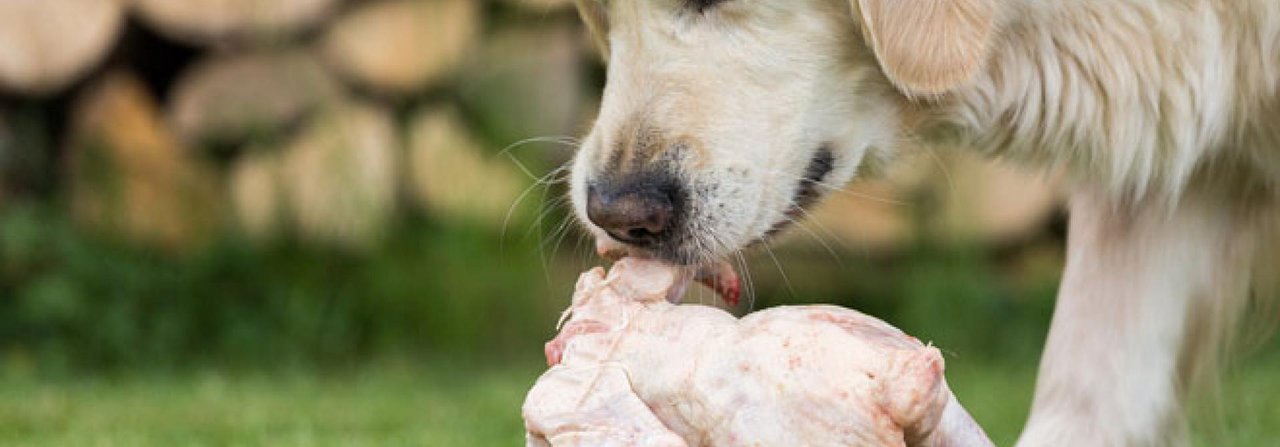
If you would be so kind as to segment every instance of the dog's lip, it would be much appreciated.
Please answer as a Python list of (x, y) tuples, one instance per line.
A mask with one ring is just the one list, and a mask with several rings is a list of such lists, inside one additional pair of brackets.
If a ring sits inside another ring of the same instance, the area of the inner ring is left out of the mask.
[[(698, 265), (681, 267), (690, 273), (691, 278), (714, 291), (727, 305), (735, 307), (740, 303), (742, 292), (741, 278), (728, 260), (719, 260)], [(625, 257), (649, 258), (647, 254), (640, 250), (635, 249), (605, 236), (597, 238), (596, 243), (597, 254), (603, 258), (615, 262)], [(674, 302), (679, 302), (683, 295), (685, 289), (681, 289), (668, 299)]]
[(783, 213), (783, 217), (776, 222), (759, 237), (749, 245), (753, 246), (766, 241), (787, 228), (805, 215), (807, 208), (815, 204), (822, 198), (823, 194), (819, 188), (825, 179), (835, 168), (834, 154), (829, 145), (823, 145), (816, 150), (805, 170), (804, 176), (799, 180), (789, 206)]
[(791, 201), (792, 205), (787, 214), (797, 212), (817, 202), (823, 196), (818, 188), (835, 169), (835, 154), (830, 144), (825, 144), (816, 149), (805, 169), (803, 176), (799, 181)]
[(596, 241), (596, 251), (599, 256), (610, 261), (616, 261), (631, 254), (632, 250), (631, 248), (615, 240), (608, 236), (597, 236)]
[[(835, 155), (830, 144), (823, 144), (815, 150), (812, 157), (796, 187), (789, 208), (784, 211), (784, 217), (777, 222), (760, 236), (745, 246), (747, 248), (763, 243), (783, 230), (803, 216), (805, 208), (817, 202), (823, 194), (818, 187), (835, 168)], [(741, 298), (741, 279), (730, 262), (722, 259), (717, 261), (681, 266), (692, 272), (694, 279), (716, 292), (726, 303), (736, 306)], [(633, 247), (618, 241), (606, 234), (596, 234), (596, 250), (598, 255), (607, 260), (616, 261), (625, 257), (649, 258), (654, 256), (644, 249)]]

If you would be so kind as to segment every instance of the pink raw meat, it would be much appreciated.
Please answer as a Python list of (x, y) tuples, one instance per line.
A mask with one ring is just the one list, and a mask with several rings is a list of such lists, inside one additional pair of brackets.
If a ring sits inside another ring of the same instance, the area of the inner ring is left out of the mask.
[(546, 349), (551, 366), (528, 394), (523, 409), (529, 446), (991, 446), (991, 442), (955, 399), (943, 378), (943, 360), (939, 351), (874, 318), (835, 306), (781, 307), (758, 312), (739, 320), (719, 309), (695, 305), (674, 305), (669, 300), (682, 291), (693, 274), (655, 262), (629, 258), (619, 261), (607, 275), (600, 267), (580, 276), (567, 324)]

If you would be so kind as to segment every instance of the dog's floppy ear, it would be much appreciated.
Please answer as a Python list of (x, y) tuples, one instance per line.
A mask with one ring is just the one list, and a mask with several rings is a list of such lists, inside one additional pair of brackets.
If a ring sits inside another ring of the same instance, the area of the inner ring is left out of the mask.
[(895, 86), (910, 96), (925, 96), (945, 93), (971, 79), (983, 67), (995, 30), (997, 19), (996, 0), (854, 0), (854, 13), (859, 15), (867, 42), (874, 52), (883, 70)]
[(589, 31), (597, 47), (606, 61), (608, 60), (609, 48), (607, 36), (608, 30), (608, 19), (606, 7), (603, 0), (575, 0), (580, 15), (586, 24)]

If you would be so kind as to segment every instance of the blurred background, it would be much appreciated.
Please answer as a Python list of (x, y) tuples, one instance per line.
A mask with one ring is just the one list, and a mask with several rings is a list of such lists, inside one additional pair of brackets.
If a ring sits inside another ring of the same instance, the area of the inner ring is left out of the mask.
[[(542, 352), (579, 272), (600, 263), (565, 208), (562, 166), (589, 125), (604, 81), (603, 68), (567, 0), (0, 0), (0, 445), (519, 445), (523, 439), (518, 405), (544, 366)], [(1000, 444), (1010, 444), (1024, 421), (1063, 256), (1065, 217), (1057, 178), (939, 150), (906, 156), (890, 171), (835, 194), (802, 225), (749, 256), (750, 298), (735, 313), (780, 304), (835, 303), (873, 314), (943, 348), (953, 389)], [(1280, 350), (1275, 341), (1248, 340), (1217, 398), (1194, 408), (1198, 444), (1266, 445), (1280, 435)], [(702, 290), (688, 299), (712, 304), (713, 295)]]

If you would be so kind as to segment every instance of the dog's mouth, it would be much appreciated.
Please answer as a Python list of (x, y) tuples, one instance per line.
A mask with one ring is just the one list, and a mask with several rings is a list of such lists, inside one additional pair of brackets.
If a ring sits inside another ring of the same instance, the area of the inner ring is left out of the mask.
[(784, 213), (784, 218), (777, 222), (758, 239), (752, 245), (764, 242), (786, 229), (800, 219), (804, 217), (808, 208), (819, 202), (823, 195), (824, 190), (828, 188), (824, 181), (835, 168), (835, 156), (829, 145), (824, 145), (815, 152), (794, 190), (788, 209)]
[[(716, 292), (728, 305), (735, 306), (739, 303), (742, 291), (740, 278), (730, 262), (724, 259), (701, 262), (680, 262), (682, 258), (670, 259), (660, 251), (638, 249), (605, 237), (597, 240), (597, 253), (606, 259), (615, 260), (628, 256), (641, 257), (655, 257), (665, 259), (675, 264), (682, 265), (691, 272), (694, 279)], [(807, 208), (813, 206), (822, 198), (824, 190), (828, 188), (824, 182), (835, 168), (835, 155), (829, 146), (825, 145), (815, 151), (793, 193), (784, 217), (747, 246), (748, 248), (765, 242), (805, 216)]]
[[(688, 276), (712, 290), (726, 303), (731, 306), (736, 306), (740, 303), (742, 292), (741, 280), (733, 266), (726, 260), (721, 260), (690, 265), (682, 265), (681, 268), (688, 273)], [(626, 257), (649, 258), (653, 256), (645, 251), (635, 249), (607, 238), (597, 239), (596, 246), (597, 254), (605, 259), (616, 261)], [(678, 303), (683, 297), (686, 290), (682, 287), (671, 293), (669, 300)]]

